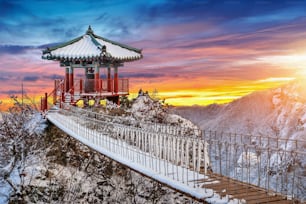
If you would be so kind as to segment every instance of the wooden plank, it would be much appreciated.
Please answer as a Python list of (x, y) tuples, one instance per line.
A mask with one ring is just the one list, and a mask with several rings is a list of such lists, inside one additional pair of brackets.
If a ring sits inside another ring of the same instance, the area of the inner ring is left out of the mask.
[(290, 200), (283, 200), (279, 201), (272, 201), (266, 203), (268, 204), (294, 204), (298, 203), (298, 202)]
[(247, 197), (245, 196), (257, 195), (257, 196), (261, 194), (263, 194), (266, 192), (258, 192), (257, 190), (253, 189), (252, 189), (248, 191), (230, 191), (230, 190), (224, 193), (228, 193), (226, 194), (231, 195), (236, 198), (242, 198), (240, 199)]
[(250, 201), (247, 197), (245, 200), (246, 200), (248, 204), (253, 204), (264, 203), (268, 203), (272, 204), (273, 203), (277, 203), (277, 204), (281, 201), (285, 201), (283, 200), (285, 199), (280, 196), (272, 196), (272, 197), (267, 195), (267, 197), (259, 198), (255, 198), (251, 200)]
[[(245, 183), (237, 180), (231, 179), (227, 177), (221, 176), (217, 174), (210, 174), (209, 176), (210, 178), (198, 180), (197, 183), (203, 183), (201, 186), (204, 188), (209, 188), (214, 190), (221, 196), (230, 195), (234, 198), (247, 200), (245, 201), (248, 203), (269, 203), (274, 204), (278, 203), (287, 204), (293, 203), (293, 201), (288, 200), (284, 197), (280, 195), (269, 195), (267, 190), (264, 189), (254, 185)], [(212, 182), (217, 180), (221, 183), (205, 184), (205, 182)]]
[(218, 191), (222, 192), (224, 189), (228, 191), (229, 190), (236, 191), (234, 190), (239, 191), (247, 191), (253, 188), (249, 188), (244, 186), (232, 184), (219, 183), (221, 184), (208, 184), (203, 186), (206, 188), (210, 188), (216, 190), (214, 191)]

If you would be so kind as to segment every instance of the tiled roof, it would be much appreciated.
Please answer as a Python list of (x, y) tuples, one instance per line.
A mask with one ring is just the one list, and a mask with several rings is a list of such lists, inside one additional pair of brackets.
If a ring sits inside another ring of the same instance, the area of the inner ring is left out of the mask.
[(82, 36), (57, 46), (43, 50), (42, 58), (52, 60), (78, 60), (97, 59), (95, 60), (106, 58), (115, 60), (120, 61), (130, 61), (137, 60), (143, 57), (140, 49), (133, 48), (129, 46), (109, 40), (105, 38), (95, 35), (89, 25), (89, 27), (85, 35)]

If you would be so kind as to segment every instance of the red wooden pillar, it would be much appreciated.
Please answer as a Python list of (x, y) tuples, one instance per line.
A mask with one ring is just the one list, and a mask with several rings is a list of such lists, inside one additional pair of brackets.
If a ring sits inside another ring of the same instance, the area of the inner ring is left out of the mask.
[(47, 93), (45, 93), (44, 104), (44, 110), (45, 112), (48, 108), (48, 104), (47, 99), (48, 101), (48, 97)]
[(99, 79), (99, 88), (100, 92), (103, 92), (103, 84), (102, 79)]
[(58, 84), (58, 80), (56, 80), (54, 81), (54, 85), (53, 98), (53, 105), (55, 105), (56, 101), (56, 97), (58, 86), (57, 88)]
[(117, 93), (118, 93), (118, 67), (114, 67), (114, 92)]
[(74, 75), (73, 77), (74, 73), (73, 75), (73, 69), (71, 66), (69, 69), (69, 89), (71, 94), (73, 95), (74, 93)]
[(95, 82), (95, 90), (96, 92), (100, 92), (99, 85), (99, 78), (100, 80), (99, 71), (99, 67), (96, 66), (95, 69), (94, 82), (95, 80), (94, 84)]
[(83, 89), (83, 81), (84, 80), (80, 79), (80, 95), (82, 93)]
[(61, 103), (65, 101), (65, 85), (63, 84), (61, 84)]
[(65, 74), (65, 92), (68, 92), (69, 90), (69, 69), (70, 68), (66, 67)]
[(107, 69), (107, 90), (108, 92), (112, 92), (111, 87), (111, 69), (109, 66)]
[(43, 111), (43, 97), (41, 97), (40, 104), (40, 110)]

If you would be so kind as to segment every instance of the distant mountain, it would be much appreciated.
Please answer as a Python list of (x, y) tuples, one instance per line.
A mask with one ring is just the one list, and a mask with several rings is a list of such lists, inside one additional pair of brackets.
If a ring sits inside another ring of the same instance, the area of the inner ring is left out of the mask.
[(278, 88), (253, 93), (227, 104), (222, 105), (214, 104), (207, 106), (177, 107), (172, 110), (173, 112), (182, 116), (196, 124), (202, 129), (246, 134), (277, 136), (283, 138), (289, 138), (293, 139), (297, 138), (306, 140), (306, 84), (302, 81), (293, 81), (293, 82)]
[[(270, 182), (270, 188), (277, 191), (282, 191), (283, 194), (290, 193), (294, 184), (297, 197), (306, 202), (306, 176), (305, 172), (306, 164), (306, 158), (302, 152), (305, 152), (306, 146), (306, 83), (302, 81), (294, 81), (286, 85), (277, 88), (253, 93), (227, 104), (222, 105), (214, 104), (208, 106), (178, 107), (172, 109), (171, 111), (191, 121), (203, 130), (208, 130), (217, 131), (213, 135), (219, 136), (218, 142), (209, 141), (209, 152), (213, 171), (220, 172), (221, 167), (224, 173), (225, 172), (232, 177), (258, 185), (264, 188), (266, 183)], [(234, 134), (222, 134), (223, 133), (237, 133), (243, 138), (240, 143), (237, 143), (240, 147), (236, 146), (226, 150), (228, 143), (224, 143), (224, 145), (216, 145), (220, 141), (230, 141), (229, 136)], [(260, 136), (278, 137), (282, 139), (260, 140), (254, 136), (251, 142), (248, 142), (249, 135)], [(235, 162), (221, 165), (221, 161), (227, 158), (227, 152), (232, 156), (238, 154), (240, 157), (230, 157)], [(250, 155), (249, 164), (243, 164), (243, 160), (246, 161), (246, 154)], [(264, 147), (274, 148), (274, 152), (270, 152)], [(242, 143), (247, 145), (242, 147), (249, 147), (248, 150), (241, 148)], [(249, 172), (249, 177), (243, 176), (243, 172)], [(286, 139), (299, 139), (296, 143)], [(298, 154), (289, 154), (293, 150), (297, 150)], [(280, 185), (280, 181), (286, 181), (285, 184)], [(277, 153), (284, 150), (288, 153)], [(295, 176), (297, 179), (287, 179)], [(220, 139), (220, 134), (224, 137)]]

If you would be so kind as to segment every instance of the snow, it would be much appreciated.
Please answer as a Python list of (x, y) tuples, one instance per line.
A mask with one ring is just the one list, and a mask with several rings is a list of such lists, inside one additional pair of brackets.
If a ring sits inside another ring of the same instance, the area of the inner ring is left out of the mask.
[[(228, 197), (226, 198), (222, 198), (212, 190), (203, 188), (189, 179), (198, 180), (208, 177), (181, 166), (175, 165), (165, 160), (163, 160), (136, 149), (132, 146), (124, 142), (116, 140), (109, 136), (103, 135), (102, 140), (98, 138), (95, 139), (95, 130), (84, 130), (84, 133), (80, 132), (81, 127), (77, 124), (73, 125), (70, 118), (61, 114), (54, 112), (50, 112), (47, 116), (48, 120), (50, 121), (65, 132), (79, 141), (95, 150), (124, 165), (151, 178), (167, 185), (182, 192), (184, 192), (198, 199), (208, 198), (213, 203), (222, 203), (229, 201)], [(233, 203), (237, 203), (241, 202), (236, 199), (231, 201)], [(174, 179), (174, 174), (181, 175), (183, 176), (178, 176)], [(147, 165), (142, 165), (148, 163), (153, 166)], [(77, 127), (78, 131), (75, 131), (75, 127)], [(176, 169), (176, 172), (172, 171)]]
[[(14, 161), (14, 159), (12, 156), (10, 163), (3, 167), (0, 167), (0, 203), (7, 203), (11, 192), (12, 191), (11, 187), (6, 181), (1, 179), (2, 178), (6, 178), (4, 177), (9, 176), (7, 179), (11, 181), (14, 185), (18, 186), (19, 185), (21, 181), (20, 180), (19, 169), (18, 169), (20, 165), (18, 161)], [(41, 114), (37, 112), (35, 113), (34, 113), (24, 125), (26, 131), (31, 135), (35, 133), (37, 134), (41, 134), (47, 126), (46, 122), (47, 121), (43, 119)], [(13, 164), (14, 162), (18, 162), (17, 163), (13, 169)], [(32, 155), (28, 156), (31, 157)]]
[(110, 53), (112, 57), (119, 58), (141, 58), (141, 54), (137, 53), (134, 51), (128, 49), (103, 40), (98, 38), (95, 39), (102, 45), (105, 45), (107, 53)]
[(184, 128), (187, 130), (193, 130), (200, 129), (190, 121), (176, 114), (170, 113), (167, 112), (167, 111), (159, 101), (153, 99), (149, 96), (145, 94), (146, 95), (141, 95), (137, 97), (135, 101), (133, 102), (132, 106), (129, 111), (136, 120), (145, 122), (162, 123), (168, 125), (178, 126), (179, 127)]
[[(1, 180), (0, 181), (0, 203), (2, 203), (4, 204), (8, 202), (8, 199), (11, 192), (11, 188), (5, 181)], [(19, 178), (19, 174), (17, 169), (14, 169), (10, 175), (10, 178), (8, 179), (11, 179), (13, 183), (18, 183), (20, 182)]]
[[(70, 58), (83, 58), (100, 57), (101, 53), (101, 49), (100, 49), (104, 44), (106, 47), (106, 51), (113, 57), (119, 59), (133, 58), (137, 58), (137, 59), (141, 58), (141, 54), (129, 49), (121, 47), (121, 46), (111, 43), (108, 42), (98, 38), (94, 38), (102, 45), (98, 46), (93, 42), (93, 41), (90, 36), (85, 34), (81, 38), (81, 39), (76, 42), (75, 42), (64, 47), (58, 48), (50, 52), (53, 57)], [(44, 54), (47, 55), (49, 54)]]
[[(190, 120), (207, 132), (213, 131), (217, 131), (217, 136), (223, 134), (223, 140), (229, 140), (230, 135), (241, 135), (242, 140), (237, 152), (237, 165), (249, 165), (250, 167), (246, 166), (244, 172), (250, 172), (250, 177), (242, 177), (240, 173), (244, 169), (232, 166), (227, 173), (231, 176), (236, 176), (240, 179), (257, 185), (259, 176), (261, 179), (261, 186), (264, 187), (267, 180), (271, 180), (270, 188), (279, 190), (282, 188), (284, 192), (291, 194), (290, 188), (292, 179), (288, 181), (285, 187), (280, 187), (278, 183), (285, 177), (293, 177), (293, 171), (298, 178), (297, 187), (293, 193), (301, 199), (306, 199), (305, 188), (306, 178), (303, 172), (305, 168), (306, 160), (305, 146), (306, 136), (306, 97), (305, 80), (292, 82), (279, 88), (256, 92), (236, 100), (230, 103), (222, 105), (215, 104), (203, 107), (198, 106), (192, 107), (177, 107), (171, 111), (176, 113)], [(290, 151), (298, 151), (296, 167), (294, 169), (290, 169), (293, 159)], [(214, 159), (214, 155), (210, 155), (211, 159), (213, 171), (219, 171), (219, 164)], [(210, 144), (213, 154), (218, 146), (214, 143)], [(225, 158), (225, 142), (223, 145), (221, 158)], [(237, 148), (232, 145), (230, 155), (233, 156)], [(246, 147), (241, 146), (251, 137), (251, 143), (247, 143)], [(272, 175), (267, 175), (265, 168), (271, 170)], [(271, 148), (269, 153), (265, 149), (269, 144)], [(258, 173), (257, 163), (261, 166)], [(258, 158), (256, 158), (256, 151), (259, 151)], [(221, 167), (224, 173), (225, 167)], [(271, 138), (269, 143), (267, 137)], [(242, 160), (248, 163), (243, 164)], [(259, 138), (267, 138), (261, 140)]]
[(42, 134), (44, 130), (45, 130), (47, 126), (46, 119), (43, 119), (42, 114), (38, 112), (37, 111), (25, 125), (26, 129), (31, 133), (33, 133)]
[(5, 177), (9, 176), (9, 172), (13, 170), (13, 166), (14, 160), (12, 159), (9, 164), (4, 167), (0, 168), (0, 177)]

